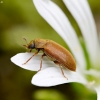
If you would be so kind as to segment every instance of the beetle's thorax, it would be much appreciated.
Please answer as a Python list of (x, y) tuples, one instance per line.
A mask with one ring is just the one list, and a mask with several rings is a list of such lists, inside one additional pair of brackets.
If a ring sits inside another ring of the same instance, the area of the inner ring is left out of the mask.
[(41, 48), (39, 49), (45, 48), (43, 47), (47, 44), (47, 40), (43, 39), (37, 39), (33, 40), (35, 41), (35, 48)]

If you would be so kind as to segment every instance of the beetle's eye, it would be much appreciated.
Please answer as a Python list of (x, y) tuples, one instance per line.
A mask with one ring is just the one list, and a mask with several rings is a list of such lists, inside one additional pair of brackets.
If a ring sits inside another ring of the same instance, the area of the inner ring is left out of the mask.
[(30, 49), (34, 49), (35, 47), (34, 43), (32, 44), (30, 44), (28, 48)]

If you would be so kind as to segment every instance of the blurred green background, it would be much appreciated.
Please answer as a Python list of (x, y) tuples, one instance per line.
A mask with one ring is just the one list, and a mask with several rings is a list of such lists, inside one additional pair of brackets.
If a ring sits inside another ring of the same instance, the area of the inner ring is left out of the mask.
[[(25, 44), (25, 41), (21, 38), (25, 37), (28, 41), (32, 40), (36, 38), (44, 38), (51, 39), (59, 43), (67, 48), (66, 44), (64, 42), (60, 36), (52, 29), (38, 13), (35, 8), (33, 2), (32, 4), (32, 0), (0, 0), (0, 100), (74, 100), (96, 100), (96, 95), (95, 91), (92, 91), (83, 86), (83, 85), (75, 83), (68, 84), (64, 84), (52, 87), (38, 87), (31, 84), (31, 80), (32, 76), (37, 72), (32, 72), (21, 68), (11, 63), (10, 58), (16, 54), (20, 52), (24, 52), (26, 51), (24, 47), (21, 45)], [(98, 31), (100, 31), (100, 1), (98, 0), (88, 0), (89, 4), (92, 10), (93, 14), (97, 27)], [(57, 3), (67, 15), (73, 26), (78, 34), (79, 37), (80, 35), (80, 31), (75, 21), (61, 1), (62, 0), (52, 0)]]

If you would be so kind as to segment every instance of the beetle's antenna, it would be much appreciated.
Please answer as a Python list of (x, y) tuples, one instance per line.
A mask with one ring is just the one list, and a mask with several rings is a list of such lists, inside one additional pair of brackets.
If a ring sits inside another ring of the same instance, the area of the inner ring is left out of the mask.
[(27, 48), (27, 45), (22, 45), (26, 48)]
[(23, 38), (25, 41), (28, 46), (28, 43), (26, 39), (27, 38)]
[(23, 45), (26, 49), (28, 45), (28, 44), (27, 40), (25, 39), (27, 38), (22, 38), (25, 40), (26, 44), (27, 45)]

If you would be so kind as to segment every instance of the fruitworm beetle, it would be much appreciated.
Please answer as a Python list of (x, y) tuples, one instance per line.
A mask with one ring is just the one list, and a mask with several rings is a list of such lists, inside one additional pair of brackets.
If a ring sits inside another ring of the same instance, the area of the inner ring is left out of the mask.
[(62, 67), (68, 68), (68, 69), (72, 71), (76, 71), (76, 63), (71, 53), (66, 49), (62, 46), (55, 42), (51, 40), (45, 39), (35, 39), (31, 41), (28, 43), (27, 44), (27, 40), (24, 38), (22, 38), (26, 41), (27, 45), (22, 45), (25, 47), (30, 50), (31, 53), (32, 49), (36, 49), (38, 51), (36, 52), (24, 63), (23, 62), (23, 66), (25, 64), (30, 60), (31, 60), (32, 57), (37, 55), (38, 54), (40, 50), (44, 52), (43, 53), (41, 57), (40, 65), (40, 69), (37, 71), (40, 71), (42, 67), (42, 60), (44, 56), (46, 56), (56, 64), (59, 65), (60, 68), (63, 76), (67, 79), (68, 79), (64, 74)]

